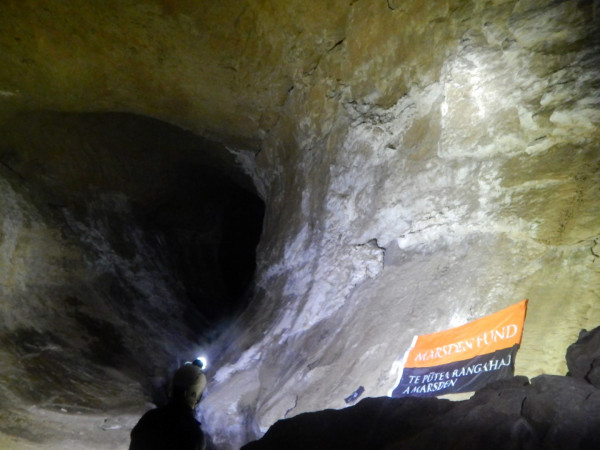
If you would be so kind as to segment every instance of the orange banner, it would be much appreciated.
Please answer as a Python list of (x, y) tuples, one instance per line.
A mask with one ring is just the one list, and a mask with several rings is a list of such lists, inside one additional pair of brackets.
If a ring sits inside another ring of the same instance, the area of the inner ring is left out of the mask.
[(418, 336), (408, 353), (404, 364), (404, 368), (415, 368), (432, 367), (464, 360), (468, 360), (476, 356), (490, 353), (520, 344), (523, 330), (528, 300), (524, 300), (498, 312), (476, 320), (459, 327), (436, 333)]

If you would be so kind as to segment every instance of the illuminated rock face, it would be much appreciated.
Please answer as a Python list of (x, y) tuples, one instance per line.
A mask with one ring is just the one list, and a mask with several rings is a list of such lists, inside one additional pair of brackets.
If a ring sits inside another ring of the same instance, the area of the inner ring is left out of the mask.
[[(263, 292), (258, 304), (245, 317), (246, 330), (231, 340), (243, 343), (241, 356), (234, 352), (223, 358), (202, 410), (205, 423), (217, 443), (228, 443), (227, 429), (263, 433), (275, 420), (311, 410), (345, 407), (344, 398), (363, 385), (367, 396), (385, 396), (396, 382), (392, 366), (410, 344), (412, 336), (454, 327), (528, 297), (530, 301), (522, 348), (517, 359), (517, 373), (529, 376), (566, 373), (563, 350), (582, 328), (592, 328), (599, 319), (597, 250), (599, 165), (598, 140), (598, 43), (591, 34), (593, 15), (573, 4), (538, 6), (506, 2), (496, 6), (479, 4), (468, 10), (432, 11), (418, 17), (420, 33), (410, 45), (422, 49), (404, 64), (393, 65), (398, 26), (388, 25), (354, 37), (362, 22), (392, 20), (395, 11), (371, 11), (351, 20), (345, 42), (324, 58), (328, 67), (342, 67), (354, 58), (355, 45), (372, 56), (348, 72), (364, 76), (359, 86), (338, 84), (329, 70), (319, 67), (305, 85), (293, 90), (286, 106), (294, 119), (280, 124), (257, 158), (259, 184), (267, 185), (268, 209), (257, 284)], [(405, 86), (400, 81), (409, 72), (413, 77)], [(425, 51), (424, 39), (433, 44)], [(259, 342), (251, 338), (263, 332)]]
[[(0, 37), (7, 63), (0, 68), (0, 102), (3, 125), (11, 129), (24, 112), (47, 110), (73, 112), (127, 112), (159, 118), (218, 142), (225, 166), (236, 168), (232, 154), (267, 205), (252, 302), (248, 309), (209, 350), (214, 366), (200, 412), (203, 426), (219, 448), (234, 448), (262, 434), (274, 421), (310, 410), (345, 407), (344, 398), (363, 385), (365, 397), (386, 395), (396, 381), (392, 367), (414, 336), (462, 324), (525, 298), (531, 300), (516, 372), (527, 376), (565, 373), (564, 350), (582, 328), (594, 328), (600, 321), (599, 233), (600, 139), (599, 8), (597, 2), (500, 1), (252, 2), (227, 1), (202, 5), (187, 1), (133, 2), (114, 12), (74, 4), (41, 7), (33, 0), (3, 5), (2, 17), (11, 17)], [(80, 347), (53, 342), (48, 332), (80, 304), (73, 300), (60, 307), (48, 292), (58, 278), (61, 290), (76, 283), (85, 291), (110, 271), (127, 287), (138, 283), (149, 290), (122, 296), (141, 310), (139, 331), (110, 333), (124, 326), (125, 303), (112, 304), (113, 294), (85, 296), (80, 309), (98, 308), (95, 321), (79, 324), (98, 340), (121, 335), (124, 354), (136, 354), (136, 368), (123, 383), (111, 382), (111, 387), (143, 402), (141, 391), (127, 387), (132, 378), (163, 364), (171, 351), (179, 356), (200, 346), (192, 323), (181, 324), (187, 314), (175, 285), (147, 285), (169, 273), (168, 261), (155, 260), (150, 239), (135, 244), (145, 225), (128, 217), (130, 201), (139, 201), (152, 183), (135, 185), (139, 190), (93, 179), (106, 199), (97, 218), (116, 215), (125, 223), (115, 225), (140, 261), (117, 254), (122, 245), (108, 239), (111, 227), (90, 220), (94, 215), (84, 210), (82, 216), (58, 216), (25, 192), (76, 193), (85, 199), (90, 181), (61, 176), (78, 171), (62, 169), (29, 189), (20, 177), (35, 178), (40, 169), (22, 154), (30, 144), (14, 145), (5, 137), (2, 149), (2, 267), (13, 267), (2, 275), (3, 301), (10, 300), (4, 328), (20, 318), (29, 323), (38, 342), (50, 342), (40, 353)], [(97, 235), (104, 246), (81, 246), (80, 237)], [(16, 350), (3, 356), (7, 366), (19, 367)], [(151, 363), (144, 359), (160, 343), (162, 356)], [(110, 164), (107, 180), (128, 178)], [(58, 151), (48, 151), (47, 159), (70, 160)], [(75, 243), (60, 228), (71, 225)], [(52, 310), (52, 316), (17, 312)], [(91, 403), (105, 395), (92, 388)], [(55, 27), (56, 17), (65, 17), (65, 27)], [(127, 438), (124, 425), (114, 441)], [(40, 276), (44, 292), (35, 295)], [(101, 378), (91, 375), (90, 387)]]

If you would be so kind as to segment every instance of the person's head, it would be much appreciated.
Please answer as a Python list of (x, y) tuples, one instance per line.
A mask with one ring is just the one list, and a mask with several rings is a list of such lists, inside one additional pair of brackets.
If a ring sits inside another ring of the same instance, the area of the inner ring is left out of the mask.
[(196, 406), (200, 400), (206, 384), (206, 377), (199, 367), (192, 363), (188, 363), (178, 369), (174, 375), (172, 380), (171, 393), (171, 400), (177, 402), (184, 402), (193, 409)]
[(191, 363), (194, 365), (200, 368), (201, 369), (203, 369), (205, 364), (201, 358), (197, 358)]

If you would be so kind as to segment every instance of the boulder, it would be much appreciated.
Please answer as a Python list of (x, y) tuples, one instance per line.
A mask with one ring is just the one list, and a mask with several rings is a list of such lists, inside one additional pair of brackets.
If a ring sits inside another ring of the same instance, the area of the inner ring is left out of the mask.
[(600, 387), (600, 326), (590, 331), (582, 329), (580, 333), (577, 341), (568, 347), (566, 356), (567, 366), (569, 371), (568, 374), (574, 377), (583, 379), (592, 384), (596, 387)]

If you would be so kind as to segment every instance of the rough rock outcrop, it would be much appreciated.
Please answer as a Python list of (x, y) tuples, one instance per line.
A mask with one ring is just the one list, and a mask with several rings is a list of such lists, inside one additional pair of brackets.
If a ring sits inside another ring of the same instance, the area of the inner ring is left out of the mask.
[[(374, 449), (530, 449), (597, 449), (600, 445), (600, 391), (597, 386), (587, 380), (588, 375), (575, 373), (570, 376), (542, 375), (529, 380), (524, 376), (492, 383), (474, 394), (469, 400), (458, 402), (433, 398), (366, 398), (356, 405), (344, 409), (304, 413), (292, 418), (276, 422), (260, 440), (245, 445), (242, 450), (309, 449)], [(597, 359), (598, 345), (585, 345), (597, 340), (600, 335), (600, 328), (590, 332), (582, 331), (582, 337), (568, 349), (567, 361), (577, 348), (577, 361)]]
[(600, 389), (600, 328), (596, 328), (590, 331), (581, 330), (577, 341), (571, 345), (567, 350), (566, 361), (570, 376), (583, 379)]
[(517, 377), (512, 380), (490, 384), (467, 401), (453, 402), (448, 400), (407, 398), (368, 398), (347, 409), (306, 413), (275, 423), (261, 439), (243, 446), (243, 450), (308, 449), (390, 449), (518, 449), (596, 449), (600, 444), (600, 421), (597, 412), (600, 407), (600, 390), (582, 380), (566, 377), (541, 375), (528, 381), (526, 377)]

